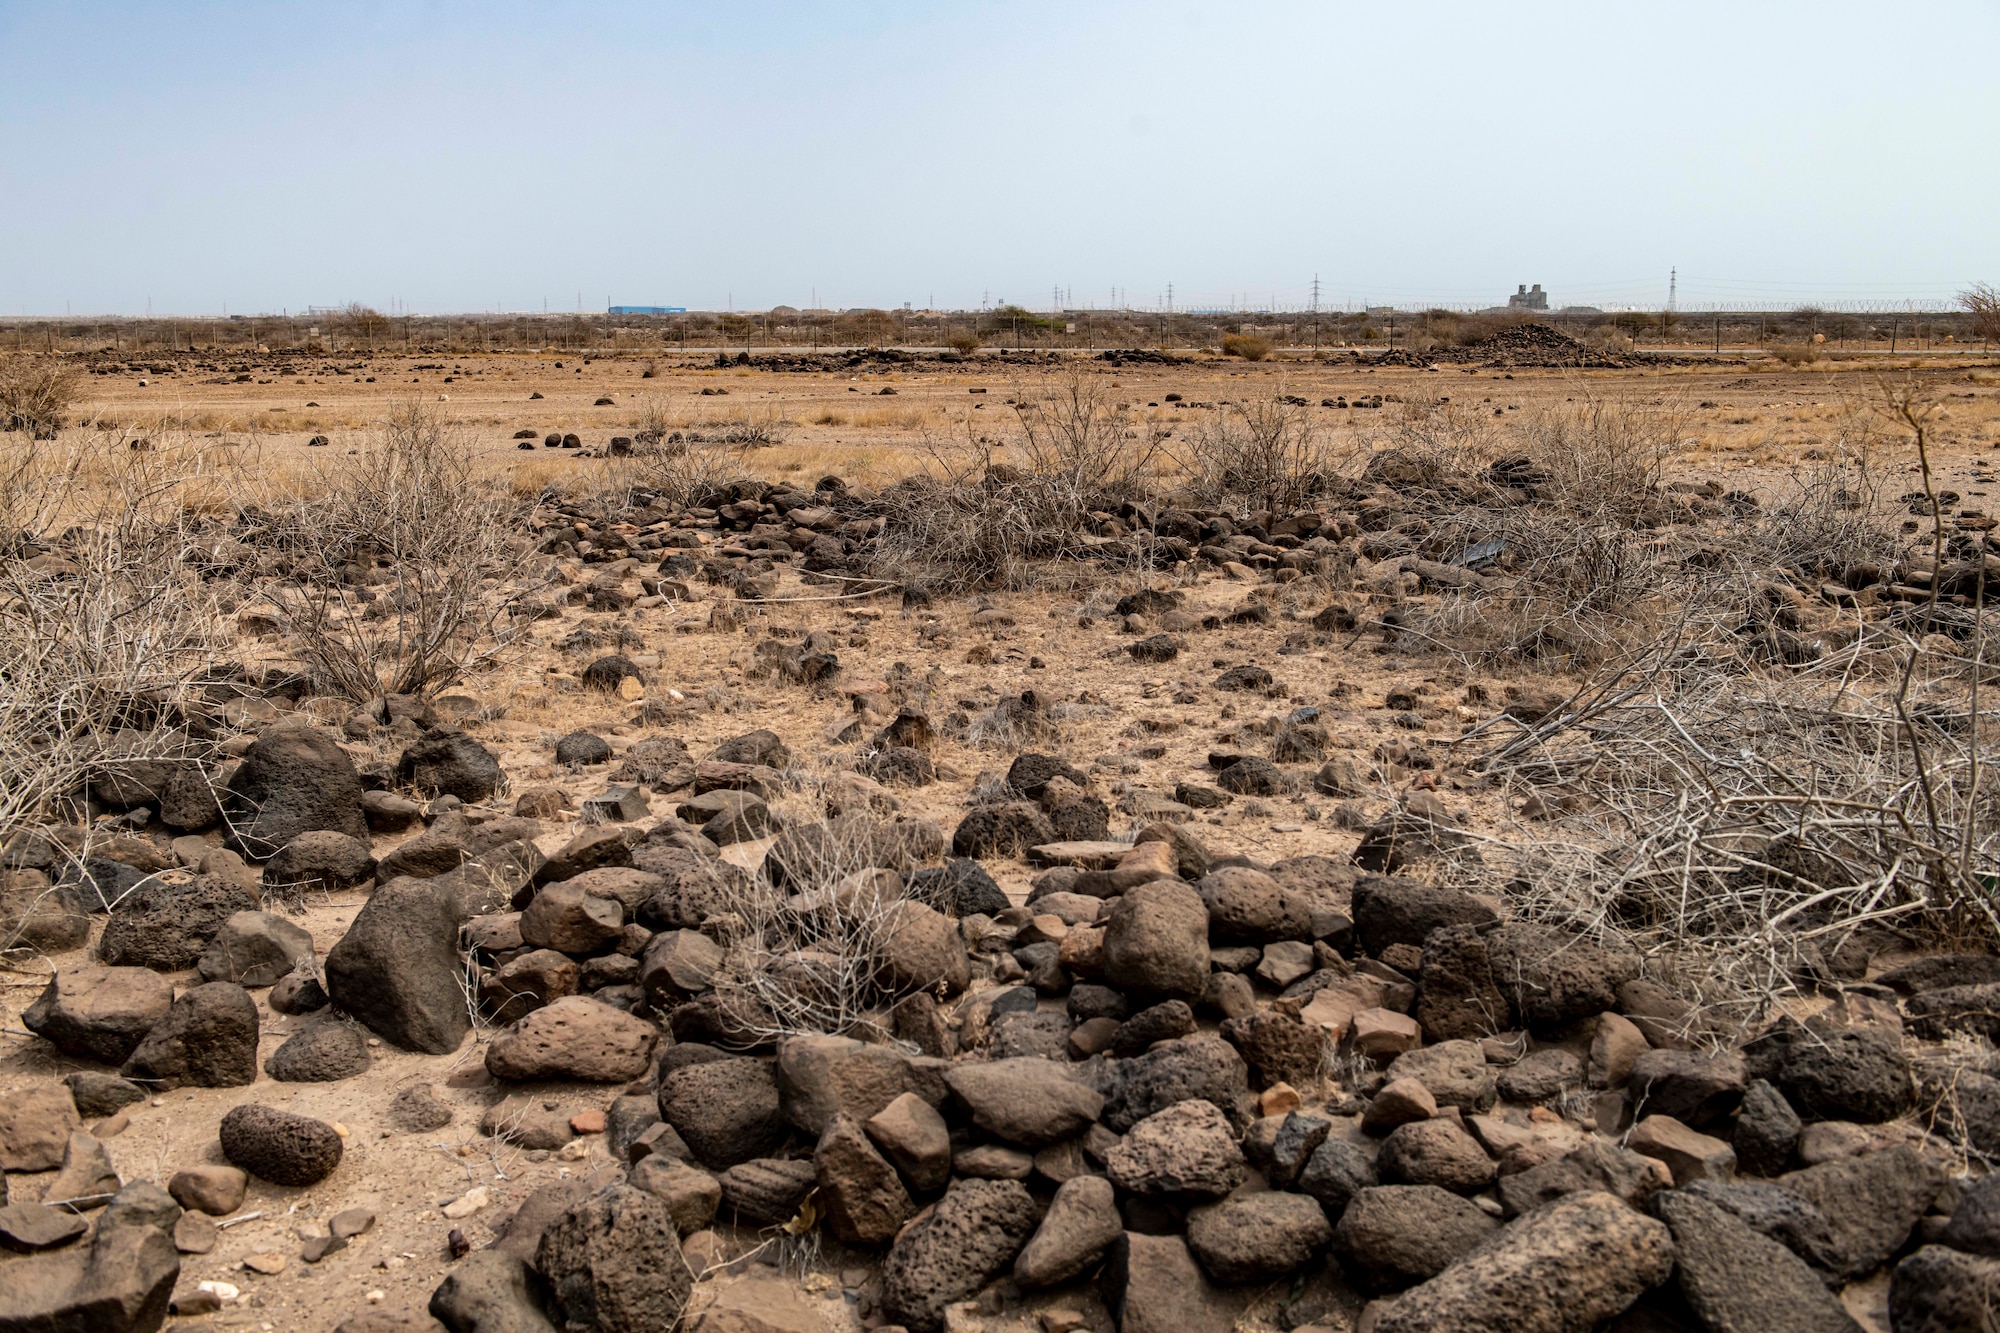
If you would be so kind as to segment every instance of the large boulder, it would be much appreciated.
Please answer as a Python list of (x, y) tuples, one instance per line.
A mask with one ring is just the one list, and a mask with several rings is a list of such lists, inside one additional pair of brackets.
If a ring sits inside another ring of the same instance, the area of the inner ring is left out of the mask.
[(1177, 1235), (1149, 1235), (1126, 1231), (1110, 1247), (1099, 1281), (1100, 1293), (1116, 1320), (1120, 1333), (1231, 1333), (1245, 1303), (1211, 1283), (1195, 1261), (1184, 1239)]
[(902, 1230), (882, 1265), (882, 1309), (889, 1319), (916, 1333), (940, 1333), (947, 1305), (968, 1298), (1010, 1265), (1036, 1227), (1037, 1211), (1032, 1195), (1018, 1181), (958, 1180), (928, 1213)]
[(1891, 1326), (1895, 1333), (1982, 1333), (1993, 1326), (1994, 1312), (2000, 1308), (2000, 1260), (1963, 1253), (1941, 1245), (1924, 1246), (1898, 1264), (1891, 1277), (1888, 1302)]
[(1171, 1106), (1138, 1123), (1104, 1155), (1106, 1171), (1113, 1183), (1130, 1193), (1146, 1195), (1179, 1194), (1220, 1197), (1233, 1191), (1246, 1177), (1248, 1168), (1234, 1132), (1221, 1111), (1208, 1101), (1194, 1100)]
[(504, 779), (499, 763), (489, 750), (464, 732), (437, 730), (404, 750), (397, 767), (398, 781), (427, 796), (452, 795), (469, 804), (485, 800), (494, 794)]
[(1432, 931), (1441, 927), (1463, 925), (1490, 926), (1499, 919), (1490, 907), (1461, 891), (1400, 876), (1361, 875), (1352, 891), (1351, 905), (1356, 938), (1366, 953), (1379, 956), (1381, 950), (1397, 943), (1421, 949)]
[(1248, 1194), (1194, 1210), (1189, 1214), (1187, 1238), (1190, 1250), (1209, 1276), (1219, 1282), (1236, 1285), (1273, 1282), (1301, 1269), (1328, 1246), (1333, 1232), (1320, 1205), (1305, 1195), (1275, 1191)]
[(1448, 1328), (1458, 1333), (1580, 1333), (1624, 1311), (1644, 1292), (1664, 1282), (1674, 1270), (1674, 1248), (1667, 1228), (1605, 1193), (1585, 1193), (1568, 1197), (1518, 1220), (1473, 1252), (1397, 1300), (1376, 1324), (1376, 1333), (1427, 1333)]
[(144, 966), (160, 971), (181, 971), (195, 967), (211, 940), (215, 938), (227, 920), (239, 911), (255, 911), (256, 900), (247, 889), (212, 874), (190, 877), (156, 877), (145, 880), (111, 912), (97, 946), (100, 959), (111, 966)]
[(942, 1070), (936, 1063), (914, 1059), (893, 1047), (833, 1036), (807, 1035), (787, 1038), (779, 1047), (776, 1069), (785, 1113), (792, 1124), (805, 1133), (818, 1136), (837, 1115), (845, 1114), (859, 1121), (867, 1121), (906, 1094), (917, 1094), (932, 1105), (944, 1099)]
[(424, 880), (399, 878), (382, 885), (361, 908), (344, 936), (329, 950), (325, 962), (326, 989), (332, 1001), (388, 1041), (405, 1049), (440, 1055), (455, 1051), (471, 1028), (457, 941), (462, 909), (455, 896)]
[(1102, 1176), (1084, 1175), (1072, 1178), (1060, 1186), (1034, 1233), (1015, 1260), (1013, 1274), (1016, 1284), (1028, 1290), (1055, 1286), (1073, 1280), (1094, 1268), (1124, 1229), (1112, 1184)]
[(827, 1127), (815, 1147), (814, 1160), (823, 1208), (831, 1231), (844, 1245), (878, 1245), (890, 1241), (915, 1210), (895, 1167), (875, 1148), (859, 1123), (844, 1115), (837, 1115)]
[(259, 911), (240, 911), (229, 916), (198, 959), (197, 968), (206, 981), (225, 981), (246, 987), (267, 987), (294, 971), (310, 971), (313, 958), (313, 940), (306, 930), (279, 916)]
[(1788, 1019), (1746, 1045), (1745, 1052), (1752, 1076), (1764, 1078), (1779, 1089), (1805, 1122), (1840, 1120), (1868, 1123), (1887, 1121), (1907, 1113), (1914, 1106), (1915, 1090), (1911, 1068), (1898, 1032), (1878, 1027), (1802, 1026)]
[(1191, 1099), (1203, 1099), (1225, 1111), (1233, 1111), (1248, 1094), (1248, 1068), (1237, 1050), (1221, 1038), (1206, 1033), (1160, 1044), (1137, 1058), (1109, 1062), (1103, 1071), (1106, 1101), (1102, 1119), (1109, 1128), (1120, 1133), (1159, 1111)]
[(1653, 1196), (1651, 1207), (1672, 1232), (1676, 1257), (1676, 1273), (1681, 1293), (1706, 1328), (1758, 1330), (1773, 1333), (1859, 1333), (1859, 1326), (1806, 1263), (1785, 1246), (1754, 1231), (1731, 1213), (1701, 1198), (1682, 1191), (1668, 1191)]
[(1917, 1222), (1930, 1207), (1943, 1183), (1942, 1169), (1910, 1146), (1899, 1145), (1885, 1150), (1819, 1164), (1780, 1176), (1775, 1185), (1815, 1208), (1830, 1224), (1832, 1245), (1822, 1261), (1835, 1276), (1851, 1280), (1873, 1272), (1904, 1246)]
[(1618, 987), (1638, 976), (1638, 957), (1629, 951), (1606, 948), (1574, 934), (1517, 921), (1493, 931), (1486, 939), (1493, 977), (1508, 998), (1519, 1021), (1534, 1025), (1557, 1026), (1618, 1007)]
[(222, 803), (231, 847), (252, 860), (265, 861), (301, 834), (317, 830), (336, 831), (364, 841), (370, 836), (363, 808), (360, 777), (345, 752), (325, 733), (307, 724), (295, 723), (264, 729), (231, 776)]
[(259, 1021), (256, 1006), (243, 988), (227, 982), (209, 982), (184, 992), (134, 1049), (120, 1071), (126, 1078), (158, 1086), (228, 1087), (251, 1084), (257, 1076)]
[(21, 1014), (24, 1025), (69, 1056), (120, 1065), (156, 1023), (166, 1016), (173, 1003), (173, 986), (166, 978), (146, 967), (82, 967), (63, 970), (52, 976), (42, 995)]
[(486, 1070), (497, 1078), (520, 1081), (568, 1079), (600, 1083), (630, 1081), (646, 1073), (661, 1035), (653, 1023), (590, 997), (565, 996), (525, 1016), (493, 1039), (485, 1058)]
[(701, 1164), (717, 1171), (769, 1154), (784, 1141), (788, 1129), (777, 1081), (766, 1062), (746, 1057), (728, 1057), (697, 1064), (683, 1065), (661, 1075), (658, 1087), (659, 1110), (664, 1120), (677, 1131)]
[(1350, 1273), (1364, 1290), (1377, 1293), (1397, 1291), (1437, 1275), (1498, 1232), (1501, 1224), (1471, 1201), (1434, 1186), (1391, 1185), (1368, 1187), (1356, 1191), (1341, 1213), (1333, 1240)]
[(79, 1333), (150, 1333), (164, 1324), (181, 1264), (171, 1235), (182, 1211), (165, 1192), (150, 1183), (136, 1182), (119, 1190), (104, 1210), (88, 1248), (60, 1249), (5, 1261), (0, 1288), (0, 1330), (69, 1330)]
[(954, 1095), (970, 1109), (975, 1125), (995, 1137), (1035, 1150), (1081, 1134), (1103, 1111), (1104, 1097), (1072, 1077), (1064, 1066), (1040, 1058), (1024, 1057), (956, 1065), (944, 1076)]
[(654, 1333), (677, 1326), (692, 1289), (693, 1278), (682, 1253), (679, 1231), (664, 1202), (643, 1189), (621, 1184), (608, 1187), (575, 1204), (548, 1225), (539, 1241), (535, 1266), (548, 1282), (550, 1307), (568, 1326), (606, 1333)]
[(1148, 995), (1198, 1000), (1206, 988), (1210, 971), (1207, 909), (1196, 890), (1179, 881), (1157, 880), (1132, 888), (1119, 897), (1105, 915), (1102, 954), (1105, 977), (1112, 986)]

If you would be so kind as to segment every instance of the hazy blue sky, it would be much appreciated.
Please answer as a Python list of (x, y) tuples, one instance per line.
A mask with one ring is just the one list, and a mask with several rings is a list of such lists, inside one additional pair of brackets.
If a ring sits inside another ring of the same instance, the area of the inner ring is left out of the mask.
[(0, 313), (271, 311), (355, 300), (422, 311), (646, 303), (723, 306), (1025, 303), (1156, 304), (1172, 282), (1177, 305), (1302, 304), (1317, 272), (1326, 302), (1483, 303), (1537, 280), (1561, 301), (1658, 304), (1677, 265), (1682, 305), (1943, 298), (1972, 280), (2000, 280), (2000, 84), (1986, 68), (2000, 43), (2000, 5), (1984, 3), (1457, 4), (1211, 3), (664, 4), (0, 3)]

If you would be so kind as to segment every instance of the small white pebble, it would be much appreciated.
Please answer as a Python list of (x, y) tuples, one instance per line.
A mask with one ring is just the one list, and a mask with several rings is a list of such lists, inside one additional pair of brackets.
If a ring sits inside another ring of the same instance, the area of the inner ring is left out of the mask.
[(340, 1122), (333, 1122), (333, 1127), (336, 1133), (344, 1139), (348, 1137), (350, 1132), (346, 1126)]
[(369, 1291), (366, 1295), (366, 1299), (369, 1304), (380, 1304), (385, 1300), (386, 1294), (383, 1290), (379, 1289)]

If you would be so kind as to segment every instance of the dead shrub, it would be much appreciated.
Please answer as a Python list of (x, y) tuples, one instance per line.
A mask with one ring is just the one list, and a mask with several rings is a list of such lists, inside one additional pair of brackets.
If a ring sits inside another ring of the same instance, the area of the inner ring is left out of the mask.
[(81, 394), (83, 382), (81, 374), (59, 358), (50, 356), (16, 355), (0, 358), (0, 431), (26, 432), (36, 441), (54, 440)]
[(517, 639), (500, 586), (520, 574), (530, 547), (514, 530), (514, 511), (503, 489), (475, 474), (471, 453), (448, 417), (418, 401), (395, 407), (368, 447), (320, 468), (311, 493), (294, 502), (282, 516), (277, 531), (289, 557), (267, 600), (297, 637), (297, 656), (319, 689), (363, 702), (386, 693), (428, 695), (451, 685)]
[(1234, 404), (1224, 402), (1198, 420), (1190, 439), (1171, 454), (1195, 503), (1220, 506), (1237, 500), (1274, 513), (1292, 513), (1326, 490), (1337, 474), (1341, 459), (1329, 438), (1308, 410), (1280, 396)]
[(1224, 334), (1221, 340), (1223, 354), (1252, 362), (1262, 361), (1271, 355), (1274, 345), (1267, 339), (1256, 335), (1240, 333)]

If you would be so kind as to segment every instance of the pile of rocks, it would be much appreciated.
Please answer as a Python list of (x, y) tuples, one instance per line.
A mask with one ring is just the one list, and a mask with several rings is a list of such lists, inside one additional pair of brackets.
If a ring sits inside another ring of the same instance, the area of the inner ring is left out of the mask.
[(1477, 342), (1460, 348), (1440, 349), (1432, 354), (1435, 361), (1511, 368), (1628, 369), (1637, 363), (1634, 358), (1593, 349), (1553, 326), (1538, 322), (1527, 322), (1503, 330)]
[[(1848, 1327), (1835, 1293), (1888, 1267), (1900, 1327), (1938, 1327), (2000, 1292), (2000, 1191), (1946, 1178), (1946, 1155), (1910, 1118), (1942, 1100), (1931, 1039), (1986, 1028), (2000, 971), (1989, 957), (1943, 957), (1839, 989), (1804, 1023), (1786, 1017), (1734, 1048), (1622, 951), (1502, 916), (1485, 900), (1394, 872), (1398, 848), (1446, 827), (1436, 803), (1413, 797), (1346, 863), (1309, 855), (1268, 864), (1211, 848), (1171, 821), (1114, 841), (1090, 776), (1049, 755), (1022, 754), (954, 830), (882, 815), (884, 790), (857, 774), (828, 790), (826, 822), (780, 820), (765, 800), (795, 780), (776, 735), (749, 732), (697, 761), (663, 739), (631, 757), (656, 792), (685, 791), (672, 818), (596, 825), (545, 855), (535, 820), (490, 809), (492, 757), (465, 733), (436, 728), (403, 753), (405, 782), (438, 795), (424, 832), (375, 857), (368, 792), (339, 747), (303, 725), (266, 728), (229, 786), (259, 797), (233, 837), (264, 864), (261, 887), (377, 885), (320, 968), (299, 931), (259, 908), (246, 862), (141, 876), (103, 934), (102, 965), (61, 968), (23, 1021), (71, 1060), (118, 1067), (0, 1098), (0, 1165), (57, 1174), (43, 1204), (6, 1208), (0, 1236), (39, 1255), (0, 1267), (0, 1326), (38, 1327), (116, 1306), (92, 1328), (153, 1328), (177, 1270), (178, 1207), (147, 1185), (124, 1185), (79, 1117), (111, 1114), (150, 1087), (253, 1083), (259, 1016), (244, 988), (271, 985), (274, 1011), (313, 1016), (263, 1066), (269, 1078), (340, 1081), (367, 1069), (366, 1031), (411, 1052), (454, 1053), (472, 1028), (463, 977), (497, 1021), (483, 1059), (502, 1089), (482, 1128), (530, 1148), (556, 1149), (597, 1125), (527, 1090), (557, 1080), (606, 1087), (600, 1125), (617, 1170), (531, 1195), (495, 1246), (460, 1261), (429, 1306), (447, 1327), (659, 1329), (678, 1320), (729, 1228), (811, 1227), (881, 1263), (856, 1296), (868, 1320), (925, 1333), (1028, 1294), (1093, 1281), (1123, 1329), (1228, 1328), (1251, 1291), (1311, 1279), (1286, 1318), (1301, 1325), (1370, 1310), (1374, 1329), (1584, 1329), (1635, 1308), (1708, 1328)], [(832, 960), (802, 952), (772, 962), (745, 905), (774, 893), (793, 921), (840, 909), (873, 911), (882, 928), (863, 945), (869, 1004), (842, 1034), (799, 1033), (769, 1007), (773, 984), (819, 987)], [(229, 1176), (176, 1177), (179, 1207), (235, 1207), (245, 1175), (300, 1188), (339, 1171), (342, 1139), (331, 1125), (250, 1102), (217, 1125)], [(2000, 1081), (1960, 1066), (1949, 1070), (1957, 1131), (1982, 1151), (2000, 1148)], [(1017, 906), (980, 863), (1016, 856), (1039, 871)], [(90, 874), (115, 885), (140, 851), (123, 845)], [(882, 739), (921, 741), (920, 717), (904, 713)], [(752, 872), (721, 855), (741, 843), (762, 847)], [(193, 967), (204, 980), (178, 993), (160, 973)], [(93, 1232), (66, 1209), (108, 1202)]]

